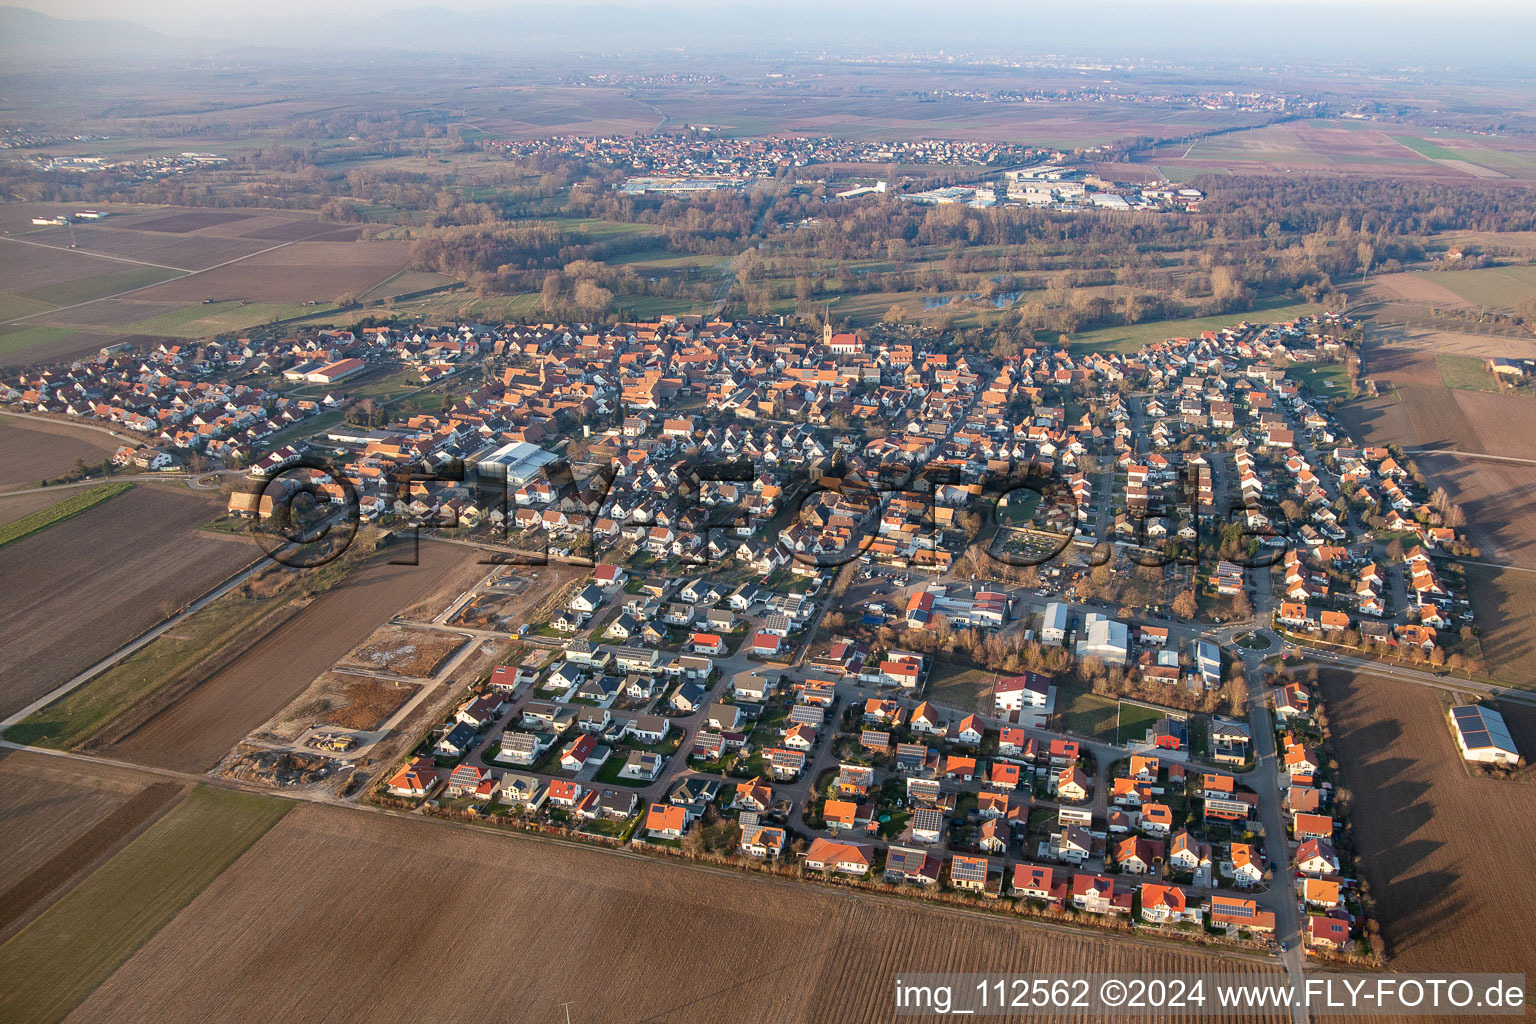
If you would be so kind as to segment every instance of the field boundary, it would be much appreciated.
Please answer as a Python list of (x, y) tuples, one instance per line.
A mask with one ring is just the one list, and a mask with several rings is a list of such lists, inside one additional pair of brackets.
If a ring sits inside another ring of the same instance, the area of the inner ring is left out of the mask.
[(64, 848), (0, 893), (0, 936), (9, 936), (15, 929), (46, 908), (49, 898), (82, 878), (84, 872), (99, 865), (157, 820), (174, 798), (185, 794), (187, 788), (175, 782), (155, 782), (133, 796)]
[(0, 947), (0, 998), (7, 1004), (7, 1019), (15, 1024), (52, 1024), (64, 1018), (247, 850), (291, 809), (293, 804), (241, 791), (199, 787)]
[(114, 482), (99, 485), (29, 514), (0, 529), (0, 548), (38, 533), (87, 511), (133, 488), (135, 484), (131, 482)]

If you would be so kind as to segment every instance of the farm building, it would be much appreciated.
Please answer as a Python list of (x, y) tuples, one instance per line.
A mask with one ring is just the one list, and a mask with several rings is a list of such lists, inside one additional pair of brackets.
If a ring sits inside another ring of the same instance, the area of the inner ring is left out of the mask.
[(1520, 757), (1507, 726), (1500, 713), (1476, 704), (1456, 706), (1450, 709), (1449, 715), (1457, 744), (1466, 760), (1481, 763), (1516, 765)]

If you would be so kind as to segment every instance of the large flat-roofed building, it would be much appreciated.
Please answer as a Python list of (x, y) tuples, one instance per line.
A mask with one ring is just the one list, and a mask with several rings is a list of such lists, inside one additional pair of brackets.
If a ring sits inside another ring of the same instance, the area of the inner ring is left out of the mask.
[(1085, 619), (1086, 633), (1077, 643), (1077, 657), (1097, 656), (1107, 664), (1116, 665), (1126, 665), (1129, 654), (1129, 638), (1127, 624), (1109, 618), (1101, 613), (1089, 613)]
[(520, 486), (533, 479), (541, 468), (556, 459), (556, 455), (529, 442), (520, 441), (510, 443), (496, 450), (477, 464), (480, 476), (500, 477), (504, 471), (508, 485)]
[(1507, 726), (1499, 712), (1476, 704), (1453, 706), (1449, 712), (1457, 744), (1466, 760), (1482, 763), (1516, 765), (1521, 758)]

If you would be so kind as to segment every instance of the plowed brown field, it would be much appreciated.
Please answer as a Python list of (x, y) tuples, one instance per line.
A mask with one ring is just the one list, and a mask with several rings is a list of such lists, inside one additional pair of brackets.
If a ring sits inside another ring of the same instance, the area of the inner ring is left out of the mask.
[(0, 549), (0, 579), (6, 582), (0, 601), (0, 711), (11, 713), (74, 676), (255, 559), (261, 553), (248, 541), (198, 531), (219, 509), (215, 497), (187, 490), (141, 485), (107, 502)]
[(1005, 918), (945, 912), (909, 903), (848, 897), (797, 882), (753, 879), (654, 861), (316, 805), (299, 806), (124, 965), (67, 1019), (73, 1024), (141, 1018), (176, 1024), (216, 1017), (227, 1024), (289, 1018), (335, 1022), (438, 1019), (538, 1022), (564, 1019), (560, 1004), (570, 1000), (571, 1020), (580, 1024), (738, 1022), (761, 1024), (856, 1024), (893, 1019), (893, 979), (902, 972), (929, 970), (1216, 970), (1277, 972), (1257, 964), (1114, 938), (1045, 929)]
[[(97, 464), (116, 449), (117, 443), (107, 434), (44, 422), (0, 415), (0, 491), (33, 488), (43, 479), (58, 476), (73, 469), (77, 460)], [(68, 492), (60, 491), (54, 500), (61, 500)]]
[(1422, 455), (1417, 457), (1418, 465), (1434, 485), (1444, 486), (1465, 512), (1467, 534), (1479, 548), (1483, 559), (1536, 569), (1536, 466), (1451, 455)]
[(158, 814), (182, 788), (176, 783), (155, 782), (152, 778), (105, 767), (86, 771), (55, 758), (26, 752), (9, 752), (0, 762), (0, 859), (7, 865), (6, 880), (0, 884), (0, 936), (36, 911), (64, 884), (95, 863)]
[(213, 675), (165, 709), (105, 749), (106, 756), (184, 771), (203, 771), (212, 767), (239, 741), (307, 687), (318, 676), (400, 610), (433, 590), (458, 567), (476, 562), (478, 551), (454, 546), (423, 543), (418, 566), (389, 565), (386, 560), (397, 555), (390, 549), (327, 592), (245, 652), (231, 665)]
[[(1343, 785), (1353, 793), (1353, 828), (1363, 872), (1377, 900), (1392, 967), (1405, 971), (1487, 971), (1532, 972), (1536, 966), (1536, 884), (1516, 869), (1536, 842), (1536, 786), (1469, 776), (1462, 766), (1447, 725), (1445, 708), (1434, 690), (1405, 682), (1329, 669), (1321, 674), (1323, 698), (1336, 739)], [(1521, 749), (1536, 750), (1536, 709), (1511, 704), (1501, 707)]]

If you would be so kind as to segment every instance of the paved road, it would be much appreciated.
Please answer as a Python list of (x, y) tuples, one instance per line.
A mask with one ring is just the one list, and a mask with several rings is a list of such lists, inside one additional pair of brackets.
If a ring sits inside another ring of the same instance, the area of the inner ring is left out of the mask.
[[(1291, 858), (1281, 801), (1281, 767), (1277, 757), (1274, 733), (1267, 699), (1249, 698), (1249, 724), (1253, 735), (1256, 758), (1255, 769), (1245, 777), (1248, 784), (1260, 794), (1260, 815), (1264, 826), (1266, 852), (1272, 874), (1269, 893), (1258, 901), (1276, 916), (1276, 936), (1287, 948), (1280, 956), (1291, 984), (1299, 989), (1304, 984), (1300, 910), (1292, 886)], [(1293, 1010), (1292, 1020), (1302, 1024), (1308, 1019), (1307, 1010), (1303, 1007)]]
[(1527, 704), (1536, 704), (1536, 692), (1453, 677), (1439, 677), (1426, 672), (1363, 658), (1354, 657), (1312, 647), (1304, 647), (1306, 658), (1356, 669), (1364, 673), (1392, 678), (1420, 685), (1453, 692), (1470, 692)]
[(195, 613), (241, 584), (270, 563), (268, 556), (262, 555), (246, 567), (189, 604), (184, 608), (53, 690), (0, 721), (0, 732), (81, 686), (165, 633)]
[(109, 435), (120, 440), (136, 440), (135, 435), (85, 421), (79, 421), (35, 414), (11, 411), (0, 412), (0, 417), (10, 417), (94, 431)]

